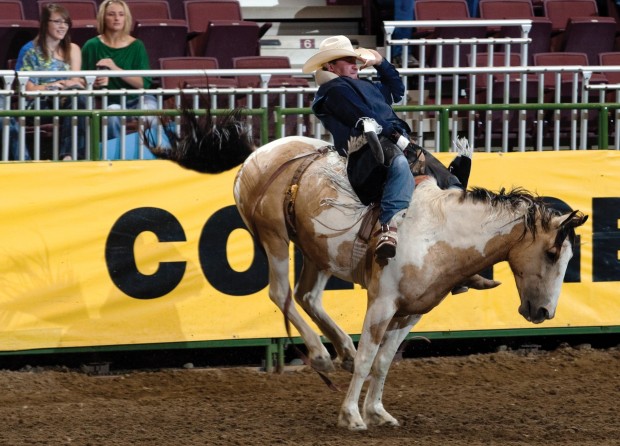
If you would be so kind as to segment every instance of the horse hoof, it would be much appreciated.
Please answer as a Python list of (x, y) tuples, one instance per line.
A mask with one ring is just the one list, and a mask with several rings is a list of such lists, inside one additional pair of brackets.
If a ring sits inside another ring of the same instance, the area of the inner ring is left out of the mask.
[(354, 361), (351, 357), (350, 359), (346, 359), (341, 362), (341, 368), (347, 371), (352, 374), (354, 371)]
[(372, 420), (366, 420), (367, 424), (370, 425), (378, 426), (393, 427), (399, 427), (400, 423), (394, 418), (390, 415), (386, 413), (386, 417)]
[(486, 278), (478, 274), (475, 274), (469, 278), (461, 285), (467, 286), (473, 289), (480, 290), (491, 289), (500, 286), (501, 282)]
[(338, 426), (342, 428), (345, 428), (351, 431), (365, 431), (368, 429), (366, 424), (362, 421), (360, 420), (347, 422), (347, 421), (343, 419), (339, 419), (338, 422)]
[(381, 426), (396, 427), (401, 426), (397, 419), (392, 416), (386, 411), (382, 408), (374, 412), (366, 412), (363, 417), (365, 423), (370, 426)]
[(315, 358), (311, 360), (311, 366), (314, 370), (327, 373), (328, 372), (334, 372), (335, 368), (331, 358)]
[(467, 292), (469, 289), (469, 287), (462, 285), (460, 286), (454, 286), (456, 287), (452, 288), (451, 293), (453, 295), (455, 295)]

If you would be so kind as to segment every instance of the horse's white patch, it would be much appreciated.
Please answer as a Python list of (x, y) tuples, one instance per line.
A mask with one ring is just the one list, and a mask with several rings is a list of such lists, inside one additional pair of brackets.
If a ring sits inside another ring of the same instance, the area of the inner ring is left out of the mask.
[[(439, 189), (434, 181), (425, 181), (416, 188), (413, 194), (413, 198), (404, 221), (399, 229), (399, 245), (405, 245), (399, 249), (397, 257), (404, 256), (407, 262), (421, 268), (428, 253), (439, 243), (445, 243), (453, 248), (462, 249), (474, 249), (483, 256), (488, 242), (496, 236), (508, 234), (521, 220), (515, 217), (512, 221), (507, 223), (505, 219), (493, 218), (480, 219), (481, 213), (502, 212), (496, 209), (490, 210), (489, 205), (469, 201), (459, 205), (455, 201), (459, 199), (461, 192), (456, 190), (450, 196)], [(453, 216), (454, 212), (458, 212), (458, 216)], [(416, 249), (407, 249), (414, 246)], [(479, 225), (484, 222), (484, 227)]]
[(250, 157), (254, 156), (260, 152), (270, 151), (277, 147), (294, 142), (299, 142), (313, 146), (317, 148), (323, 147), (328, 144), (324, 141), (319, 139), (311, 138), (303, 136), (287, 136), (270, 142), (256, 149)]

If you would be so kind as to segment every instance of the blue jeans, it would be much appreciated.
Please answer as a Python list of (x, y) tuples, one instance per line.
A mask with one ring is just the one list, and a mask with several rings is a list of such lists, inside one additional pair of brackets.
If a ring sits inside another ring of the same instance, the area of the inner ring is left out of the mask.
[(387, 177), (380, 203), (381, 210), (379, 218), (381, 224), (385, 224), (389, 222), (395, 214), (404, 209), (407, 209), (410, 203), (415, 186), (415, 182), (406, 158), (402, 153), (394, 158), (391, 165), (388, 169)]
[[(73, 156), (72, 151), (72, 117), (63, 117), (61, 121), (60, 152), (59, 157), (62, 160), (67, 155)], [(85, 159), (85, 146), (86, 118), (80, 115), (77, 119), (77, 159)], [(86, 98), (83, 96), (77, 96), (77, 109), (86, 109)], [(62, 109), (67, 110), (72, 109), (72, 98), (66, 98), (61, 105)]]
[(470, 17), (475, 18), (479, 17), (478, 16), (479, 10), (478, 12), (479, 6), (479, 0), (467, 0)]
[[(134, 109), (149, 110), (154, 110), (158, 108), (156, 98), (151, 95), (144, 95), (144, 102), (142, 106), (140, 104), (140, 98), (131, 99), (126, 102), (126, 110)], [(108, 132), (107, 130), (108, 139), (113, 139), (121, 137), (121, 116), (108, 116)], [(155, 116), (151, 116), (146, 118), (151, 125), (156, 125), (158, 118)], [(113, 104), (107, 107), (108, 110), (121, 110), (121, 104)]]

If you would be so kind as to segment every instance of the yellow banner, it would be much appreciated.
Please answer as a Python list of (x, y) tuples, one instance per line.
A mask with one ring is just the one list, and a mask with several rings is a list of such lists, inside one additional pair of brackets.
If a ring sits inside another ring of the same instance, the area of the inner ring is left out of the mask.
[[(236, 170), (220, 175), (197, 174), (165, 161), (116, 161), (67, 163), (8, 163), (0, 165), (3, 217), (0, 221), (0, 351), (69, 347), (286, 337), (282, 315), (267, 296), (266, 263), (242, 224), (233, 202), (232, 185)], [(475, 154), (470, 184), (496, 190), (517, 185), (544, 196), (553, 197), (591, 216), (578, 231), (581, 243), (567, 275), (555, 319), (536, 327), (620, 326), (619, 268), (620, 236), (620, 153), (613, 151)], [(415, 331), (483, 330), (532, 327), (516, 313), (520, 301), (508, 265), (499, 263), (493, 270), (494, 278), (504, 283), (492, 291), (473, 291), (448, 298), (417, 325)], [(331, 281), (324, 297), (326, 308), (349, 334), (359, 334), (365, 309), (365, 291), (346, 283)], [(453, 155), (440, 154), (440, 159), (447, 164)]]

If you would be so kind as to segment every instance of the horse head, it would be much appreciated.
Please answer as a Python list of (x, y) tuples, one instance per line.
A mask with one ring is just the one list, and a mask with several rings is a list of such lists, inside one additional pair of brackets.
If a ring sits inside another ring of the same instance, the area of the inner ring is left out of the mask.
[(524, 235), (522, 242), (511, 249), (508, 256), (508, 261), (514, 275), (521, 301), (518, 312), (527, 320), (537, 324), (554, 317), (560, 293), (561, 287), (569, 261), (572, 257), (574, 244), (576, 239), (575, 228), (584, 224), (588, 217), (578, 211), (574, 211), (561, 215), (543, 206), (534, 206), (535, 211), (538, 215), (537, 221), (526, 222), (526, 228), (529, 229), (530, 237)]

